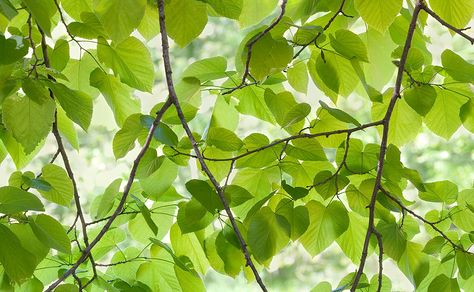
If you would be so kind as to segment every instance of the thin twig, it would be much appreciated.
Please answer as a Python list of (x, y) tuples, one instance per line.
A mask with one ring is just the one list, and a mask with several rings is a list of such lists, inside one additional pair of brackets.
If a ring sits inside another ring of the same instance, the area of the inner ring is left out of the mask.
[(247, 54), (245, 67), (241, 82), (239, 85), (229, 90), (222, 93), (222, 95), (230, 94), (236, 90), (240, 89), (249, 85), (246, 84), (247, 79), (250, 75), (250, 65), (252, 54), (252, 49), (255, 44), (268, 33), (280, 22), (284, 15), (286, 10), (287, 0), (282, 0), (281, 11), (279, 15), (276, 20), (265, 29), (256, 36), (246, 44), (247, 50)]
[(367, 257), (370, 240), (371, 235), (376, 232), (374, 224), (375, 220), (375, 207), (377, 194), (380, 189), (384, 164), (388, 141), (390, 119), (397, 101), (400, 95), (402, 79), (409, 51), (416, 27), (418, 16), (422, 8), (421, 0), (418, 0), (414, 10), (407, 34), (406, 40), (398, 69), (394, 91), (389, 104), (385, 115), (383, 119), (383, 130), (378, 161), (377, 173), (373, 190), (369, 206), (369, 220), (360, 263), (350, 291), (355, 292), (359, 283), (361, 277), (363, 273)]
[[(169, 48), (168, 37), (166, 27), (164, 5), (164, 0), (158, 0), (158, 8), (160, 25), (162, 52), (169, 98), (173, 103), (176, 109), (178, 116), (192, 146), (199, 162), (203, 170), (211, 181), (228, 216), (233, 229), (239, 241), (241, 248), (246, 260), (246, 265), (250, 267), (262, 291), (267, 291), (265, 286), (252, 260), (245, 241), (237, 225), (236, 221), (223, 192), (221, 187), (203, 159), (201, 152), (191, 131), (187, 123), (179, 102), (174, 86), (172, 78), (172, 70), (169, 53)], [(285, 0), (284, 0), (282, 10), (284, 10)]]
[(468, 40), (470, 43), (474, 45), (474, 37), (472, 37), (468, 35), (463, 31), (467, 29), (463, 29), (457, 28), (450, 24), (444, 20), (437, 14), (432, 10), (422, 1), (421, 2), (421, 9), (428, 13), (431, 16), (441, 24), (449, 29), (453, 31), (457, 34)]

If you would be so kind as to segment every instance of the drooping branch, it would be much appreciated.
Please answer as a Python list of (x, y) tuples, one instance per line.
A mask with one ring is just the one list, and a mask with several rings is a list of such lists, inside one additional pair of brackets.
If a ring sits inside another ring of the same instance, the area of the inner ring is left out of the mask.
[(421, 5), (421, 9), (425, 11), (442, 25), (451, 30), (462, 37), (466, 39), (473, 45), (474, 45), (474, 37), (472, 37), (468, 35), (464, 32), (467, 28), (457, 28), (450, 24), (444, 20), (437, 14), (432, 10), (422, 1)]
[(249, 41), (246, 46), (247, 48), (247, 53), (245, 66), (244, 71), (241, 82), (238, 86), (234, 87), (229, 90), (224, 92), (223, 95), (229, 94), (237, 90), (247, 86), (246, 80), (250, 75), (250, 65), (252, 54), (252, 50), (254, 45), (262, 38), (268, 33), (280, 22), (284, 15), (286, 10), (287, 0), (282, 0), (281, 11), (279, 15), (276, 20), (272, 23), (265, 29)]
[(146, 140), (139, 153), (135, 159), (128, 179), (119, 203), (113, 214), (111, 216), (107, 221), (98, 234), (83, 251), (81, 257), (59, 278), (46, 289), (45, 292), (50, 292), (69, 276), (74, 273), (77, 269), (87, 258), (94, 246), (99, 242), (109, 229), (114, 221), (120, 214), (125, 204), (137, 172), (138, 166), (141, 160), (150, 146), (153, 136), (154, 131), (158, 126), (164, 114), (172, 104), (170, 99), (168, 99), (157, 113), (154, 121), (149, 130)]
[[(383, 119), (383, 129), (380, 147), (380, 152), (378, 160), (377, 173), (373, 190), (369, 206), (369, 220), (361, 257), (361, 260), (351, 288), (351, 292), (356, 290), (364, 270), (364, 268), (368, 254), (368, 250), (371, 236), (373, 234), (377, 236), (377, 232), (375, 228), (375, 205), (378, 191), (380, 190), (386, 152), (388, 144), (388, 139), (390, 119), (398, 99), (400, 97), (401, 85), (407, 59), (416, 27), (417, 20), (422, 7), (422, 1), (418, 0), (415, 7), (407, 34), (403, 50), (400, 60), (393, 94), (390, 101), (385, 115)], [(379, 288), (381, 288), (381, 281), (379, 284)], [(382, 244), (379, 240), (378, 245)]]
[[(172, 78), (172, 69), (170, 59), (168, 37), (166, 28), (164, 4), (164, 0), (158, 0), (158, 8), (162, 47), (162, 54), (169, 97), (177, 111), (178, 116), (192, 146), (203, 171), (205, 172), (215, 189), (227, 215), (234, 231), (239, 242), (246, 261), (246, 265), (249, 266), (253, 273), (257, 282), (262, 290), (263, 291), (267, 291), (266, 287), (261, 278), (252, 260), (245, 241), (237, 225), (235, 218), (225, 197), (224, 192), (220, 185), (208, 167), (203, 157), (190, 128), (186, 121), (177, 96)], [(284, 9), (286, 4), (286, 0), (284, 0), (282, 6), (282, 14), (284, 13)]]
[[(73, 171), (58, 128), (57, 112), (56, 110), (52, 128), (52, 132), (55, 138), (58, 148), (58, 150), (61, 156), (67, 173), (72, 183), (73, 187), (73, 196), (75, 203), (77, 215), (81, 224), (82, 228), (83, 241), (86, 246), (89, 245), (89, 240), (87, 232), (86, 223), (82, 209), (81, 201)], [(41, 35), (41, 45), (45, 67), (47, 68), (51, 68), (48, 51), (48, 48), (46, 42), (45, 35), (41, 28), (38, 27)], [(91, 262), (93, 271), (93, 275), (92, 280), (97, 276), (97, 274), (95, 266), (95, 262), (92, 255), (90, 253), (89, 258)], [(56, 98), (51, 90), (49, 90), (51, 98)], [(55, 80), (52, 76), (48, 75), (48, 78), (55, 82)]]
[(411, 215), (424, 223), (428, 225), (434, 230), (450, 244), (455, 250), (459, 250), (463, 252), (472, 254), (472, 253), (468, 251), (461, 246), (457, 244), (452, 240), (440, 229), (436, 226), (436, 225), (444, 219), (433, 222), (427, 220), (410, 209), (405, 206), (400, 200), (388, 192), (385, 188), (381, 187), (380, 186), (380, 191), (391, 200), (397, 204), (403, 212), (409, 213)]

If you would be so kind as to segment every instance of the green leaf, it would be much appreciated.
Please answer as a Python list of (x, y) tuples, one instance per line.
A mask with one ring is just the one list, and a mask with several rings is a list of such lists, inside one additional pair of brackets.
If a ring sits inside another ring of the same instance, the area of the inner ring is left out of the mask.
[(11, 3), (9, 0), (1, 0), (0, 3), (0, 13), (5, 16), (8, 20), (12, 20), (18, 13), (16, 10), (16, 9)]
[(461, 251), (457, 251), (456, 254), (456, 262), (458, 266), (460, 275), (464, 279), (469, 279), (474, 273), (474, 255), (471, 254), (466, 252)]
[(143, 216), (137, 216), (131, 220), (128, 221), (128, 231), (131, 236), (135, 241), (146, 244), (149, 243), (149, 237), (154, 237), (158, 239), (164, 238), (168, 233), (174, 221), (177, 207), (173, 204), (160, 202), (155, 202), (150, 208), (151, 218), (153, 222), (157, 225), (158, 231), (156, 235), (154, 233), (150, 228), (143, 228), (147, 223)]
[(79, 143), (77, 133), (73, 123), (67, 116), (65, 112), (61, 107), (57, 107), (56, 110), (57, 116), (57, 120), (58, 128), (60, 132), (68, 141), (74, 149), (79, 150)]
[(324, 200), (331, 198), (337, 195), (350, 181), (344, 176), (338, 175), (334, 175), (330, 170), (324, 170), (317, 173), (314, 178), (313, 182), (315, 190), (321, 195)]
[(95, 88), (90, 85), (90, 78), (91, 72), (98, 66), (94, 58), (97, 58), (95, 52), (91, 50), (88, 51), (93, 55), (85, 54), (83, 55), (80, 60), (70, 59), (66, 66), (62, 72), (68, 79), (68, 81), (63, 83), (72, 89), (81, 91), (87, 94), (93, 98), (97, 97), (100, 92)]
[(71, 180), (64, 169), (56, 165), (52, 164), (48, 164), (43, 167), (42, 172), (42, 178), (51, 185), (51, 189), (48, 191), (38, 190), (44, 198), (52, 202), (68, 207), (73, 197), (73, 184)]
[(137, 197), (133, 195), (132, 196), (142, 215), (145, 220), (146, 223), (150, 229), (154, 234), (156, 236), (158, 232), (158, 228), (152, 218), (151, 215), (150, 211), (144, 203)]
[(460, 127), (462, 123), (459, 115), (462, 105), (466, 103), (467, 99), (466, 97), (450, 90), (439, 89), (437, 92), (437, 98), (430, 112), (426, 115), (425, 122), (428, 128), (436, 134), (448, 140), (454, 133)]
[(309, 190), (305, 188), (301, 187), (292, 187), (292, 186), (287, 184), (285, 180), (284, 179), (281, 183), (281, 184), (283, 188), (293, 199), (293, 200), (297, 200), (302, 198), (309, 194)]
[(258, 261), (263, 262), (269, 259), (276, 254), (287, 244), (290, 234), (290, 227), (286, 219), (283, 219), (271, 211), (270, 207), (264, 207), (252, 216), (249, 222), (247, 236), (247, 240), (250, 248), (253, 254)]
[(389, 2), (382, 0), (355, 0), (355, 7), (365, 22), (380, 32), (385, 32), (386, 30), (395, 19), (395, 18), (401, 10), (403, 1), (401, 0), (394, 0)]
[(98, 51), (98, 56), (101, 61), (114, 71), (115, 75), (118, 75), (122, 82), (130, 86), (139, 90), (151, 93), (154, 82), (154, 68), (150, 53), (146, 46), (136, 38), (130, 36), (120, 42), (110, 45), (103, 38), (99, 38)]
[(23, 248), (18, 238), (9, 228), (2, 224), (0, 224), (0, 262), (5, 272), (12, 281), (19, 283), (31, 277), (36, 267), (36, 260), (35, 256)]
[(420, 192), (419, 197), (423, 200), (433, 202), (442, 202), (447, 204), (451, 204), (455, 202), (457, 198), (458, 194), (458, 189), (457, 185), (449, 181), (438, 181), (440, 182), (426, 183), (424, 185), (427, 192)]
[(207, 23), (207, 13), (206, 4), (196, 0), (173, 0), (165, 4), (166, 24), (167, 31), (169, 35), (180, 47), (184, 47), (190, 43), (194, 39), (200, 35)]
[(429, 286), (427, 291), (430, 292), (459, 292), (461, 291), (458, 284), (457, 279), (451, 278), (447, 278), (449, 277), (444, 274), (440, 274), (431, 282)]
[(51, 67), (57, 70), (58, 71), (62, 71), (66, 66), (70, 58), (69, 49), (69, 43), (65, 40), (61, 39), (56, 42), (53, 50), (50, 55), (50, 57)]
[[(250, 62), (250, 72), (252, 76), (258, 80), (264, 80), (267, 76), (280, 71), (284, 69), (292, 59), (293, 55), (293, 49), (284, 38), (273, 39), (271, 34), (267, 34), (256, 42), (252, 48), (252, 56)], [(247, 56), (246, 49), (242, 55), (243, 62), (245, 63)]]
[(81, 13), (88, 12), (90, 13), (93, 12), (93, 0), (62, 0), (61, 3), (62, 8), (67, 12), (67, 14), (77, 20), (81, 20)]
[(239, 22), (242, 28), (247, 27), (256, 24), (269, 15), (273, 10), (276, 6), (278, 2), (277, 0), (262, 0), (258, 1), (248, 0), (243, 0), (242, 9), (239, 19)]
[(225, 189), (225, 196), (230, 198), (230, 206), (233, 207), (238, 206), (255, 197), (246, 189), (237, 185), (227, 185)]
[(213, 215), (217, 210), (223, 210), (223, 206), (217, 194), (211, 186), (205, 181), (194, 179), (186, 182), (186, 188), (196, 200), (197, 200)]
[(300, 160), (309, 161), (326, 161), (327, 159), (326, 155), (322, 147), (318, 141), (314, 139), (297, 139), (292, 141), (293, 146), (289, 143), (284, 151), (290, 156), (296, 158)]
[(131, 96), (131, 89), (127, 86), (120, 82), (118, 78), (114, 77), (113, 75), (107, 74), (97, 68), (90, 74), (90, 84), (95, 87), (98, 88), (106, 100), (109, 106), (112, 110), (114, 114), (115, 120), (118, 126), (122, 126), (126, 118), (132, 114), (140, 112), (140, 102)]
[(210, 128), (206, 140), (208, 145), (212, 145), (222, 150), (227, 151), (236, 151), (242, 148), (244, 144), (240, 138), (233, 132), (224, 128)]
[(79, 292), (79, 288), (76, 285), (72, 284), (61, 284), (53, 291), (56, 292)]
[(179, 208), (177, 218), (177, 222), (181, 230), (185, 235), (185, 233), (194, 232), (206, 228), (214, 220), (214, 216), (210, 213), (207, 210), (197, 199), (192, 199), (186, 203), (182, 203)]
[(366, 228), (367, 222), (365, 218), (361, 216), (354, 212), (350, 212), (349, 217), (350, 221), (347, 229), (336, 241), (344, 253), (354, 264), (358, 264), (360, 260), (361, 255), (365, 238)]
[(285, 128), (295, 124), (303, 120), (309, 115), (311, 111), (311, 107), (309, 104), (305, 103), (298, 103), (289, 110), (285, 115), (282, 122), (282, 128)]
[(330, 35), (330, 39), (331, 45), (338, 53), (342, 55), (348, 59), (356, 59), (365, 62), (369, 62), (367, 55), (367, 49), (365, 45), (359, 36), (351, 31), (342, 29), (335, 32), (334, 36)]
[(407, 239), (405, 233), (396, 222), (388, 223), (382, 220), (377, 224), (376, 228), (382, 235), (383, 245), (385, 254), (397, 261), (400, 259), (405, 251), (407, 244)]
[[(177, 146), (178, 142), (178, 138), (177, 136), (170, 127), (165, 124), (161, 122), (158, 125), (155, 129), (153, 135), (154, 138), (162, 143), (166, 145), (173, 146)], [(140, 119), (143, 126), (147, 128), (149, 130), (154, 122), (155, 118), (152, 117), (147, 115), (142, 115)]]
[(51, 37), (51, 31), (52, 29), (51, 24), (51, 20), (57, 9), (53, 0), (22, 0), (35, 19), (37, 23), (45, 33), (47, 36)]
[[(442, 64), (444, 68), (451, 77), (457, 81), (469, 83), (470, 82), (474, 82), (474, 65), (466, 61), (461, 57), (452, 51), (450, 50), (445, 50), (441, 55)], [(472, 3), (474, 4), (473, 0)], [(473, 10), (474, 8), (473, 4)]]
[(350, 115), (343, 111), (336, 108), (332, 108), (322, 101), (319, 101), (321, 107), (328, 111), (330, 115), (339, 120), (346, 123), (351, 123), (356, 126), (361, 126), (361, 124), (354, 118)]
[(209, 266), (209, 262), (207, 259), (202, 246), (198, 238), (195, 233), (191, 233), (183, 234), (182, 233), (177, 224), (172, 226), (170, 233), (170, 238), (171, 244), (176, 255), (179, 259), (182, 255), (188, 257), (191, 261), (196, 271), (202, 274), (205, 274)]
[(140, 23), (144, 15), (147, 2), (146, 0), (128, 1), (130, 0), (93, 0), (93, 8), (95, 13), (104, 27), (104, 28), (113, 40), (118, 42), (127, 38)]
[(84, 93), (80, 91), (72, 90), (63, 84), (50, 82), (49, 81), (48, 85), (53, 92), (55, 97), (59, 102), (68, 117), (86, 131), (90, 124), (92, 118), (93, 104), (91, 97)]
[(18, 36), (13, 36), (6, 39), (4, 35), (0, 35), (0, 54), (3, 56), (0, 60), (0, 64), (3, 65), (11, 64), (22, 59), (28, 52), (28, 46), (26, 40)]
[(41, 214), (36, 216), (30, 217), (29, 222), (30, 226), (35, 234), (42, 243), (49, 247), (57, 250), (64, 253), (71, 253), (71, 248), (70, 241), (63, 226), (56, 220), (52, 217), (45, 214)]
[(44, 211), (44, 207), (40, 200), (34, 195), (19, 188), (8, 186), (4, 187), (0, 187), (0, 213), (11, 215), (16, 213), (25, 212), (30, 210), (37, 211)]
[(308, 73), (307, 68), (305, 63), (301, 61), (297, 61), (296, 63), (287, 70), (287, 76), (289, 84), (297, 91), (305, 94), (307, 93), (308, 81)]
[(117, 179), (112, 182), (109, 185), (105, 190), (101, 197), (98, 209), (97, 210), (96, 218), (102, 218), (107, 215), (107, 214), (112, 208), (114, 204), (114, 202), (119, 191), (122, 181), (122, 179)]
[(282, 199), (278, 204), (275, 210), (275, 214), (283, 216), (287, 220), (290, 225), (291, 232), (290, 237), (295, 242), (307, 229), (309, 225), (309, 214), (308, 209), (304, 206), (300, 206), (294, 207), (294, 203), (288, 199)]
[(301, 236), (300, 241), (306, 250), (313, 256), (317, 255), (324, 250), (346, 231), (349, 225), (349, 219), (347, 211), (341, 202), (336, 201), (332, 202), (326, 207), (320, 203), (315, 201), (311, 201), (306, 204), (310, 215), (310, 224), (306, 232)]
[(194, 273), (184, 270), (178, 266), (177, 265), (173, 267), (177, 278), (183, 291), (188, 291), (205, 292), (206, 290), (203, 281), (200, 277), (200, 276)]
[(142, 186), (143, 190), (150, 199), (156, 200), (163, 196), (173, 183), (177, 176), (178, 172), (178, 166), (169, 159), (165, 159), (158, 169), (148, 177), (144, 179), (140, 179), (140, 185)]
[(449, 1), (437, 0), (430, 0), (429, 2), (432, 9), (444, 20), (448, 23), (459, 29), (465, 28), (471, 19), (474, 12), (474, 1), (470, 0), (453, 0)]
[(146, 6), (145, 12), (141, 22), (137, 29), (144, 38), (149, 41), (159, 34), (160, 32), (159, 17), (157, 8), (154, 4), (154, 2), (149, 2)]
[(316, 71), (321, 79), (327, 87), (333, 91), (333, 92), (338, 93), (339, 91), (340, 84), (339, 80), (338, 73), (335, 67), (332, 63), (327, 61), (323, 56), (324, 56), (322, 52), (321, 53), (316, 60)]
[(207, 58), (195, 62), (188, 66), (184, 71), (181, 76), (181, 78), (191, 78), (193, 77), (198, 79), (202, 82), (205, 82), (211, 80), (219, 79), (227, 76), (226, 72), (227, 66), (227, 60), (223, 57), (219, 56), (217, 57)]
[(437, 95), (436, 90), (432, 87), (428, 85), (420, 85), (422, 86), (417, 86), (404, 90), (403, 96), (408, 105), (416, 111), (419, 115), (424, 116), (430, 111), (434, 104), (436, 100)]
[(134, 148), (136, 139), (139, 137), (141, 131), (146, 131), (143, 126), (141, 122), (141, 114), (133, 114), (127, 118), (124, 122), (122, 128), (115, 135), (113, 141), (113, 150), (115, 158), (118, 159), (124, 157), (128, 152)]
[(3, 115), (2, 116), (5, 127), (10, 130), (13, 136), (23, 147), (25, 151), (25, 155), (31, 153), (38, 145), (43, 140), (44, 140), (51, 130), (54, 119), (55, 109), (56, 109), (54, 101), (51, 99), (44, 100), (39, 103), (28, 96), (11, 95), (4, 100), (2, 108)]
[(243, 0), (202, 0), (207, 3), (220, 15), (231, 19), (235, 19), (238, 20), (240, 15), (243, 8)]
[(460, 117), (462, 121), (465, 128), (471, 132), (474, 133), (474, 101), (471, 99), (461, 107), (460, 112)]

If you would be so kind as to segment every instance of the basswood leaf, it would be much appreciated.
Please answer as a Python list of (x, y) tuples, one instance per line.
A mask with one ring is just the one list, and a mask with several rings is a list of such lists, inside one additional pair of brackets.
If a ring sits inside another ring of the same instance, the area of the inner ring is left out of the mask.
[(48, 82), (48, 86), (53, 92), (55, 97), (59, 102), (59, 103), (66, 113), (68, 117), (86, 131), (90, 124), (92, 118), (93, 106), (92, 98), (86, 94), (80, 91), (73, 90), (64, 85), (60, 83)]
[(107, 74), (98, 68), (90, 74), (90, 84), (95, 87), (98, 88), (106, 100), (109, 106), (113, 111), (116, 122), (118, 126), (122, 126), (126, 118), (132, 114), (140, 112), (140, 101), (131, 96), (131, 89), (127, 86), (120, 82), (118, 78), (112, 75)]
[(361, 16), (364, 21), (372, 27), (383, 33), (388, 28), (400, 11), (402, 7), (403, 1), (401, 0), (394, 0), (390, 1), (380, 0), (355, 0), (355, 7)]
[(230, 206), (233, 207), (238, 206), (255, 197), (246, 189), (237, 185), (227, 185), (225, 189), (225, 196), (230, 198)]
[(329, 89), (331, 89), (333, 92), (338, 93), (340, 84), (339, 85), (339, 80), (337, 71), (333, 64), (329, 62), (323, 57), (323, 53), (322, 53), (317, 57), (316, 62), (316, 73), (317, 71), (319, 77)]
[(194, 179), (186, 182), (186, 188), (193, 197), (197, 200), (213, 215), (217, 210), (223, 210), (223, 206), (217, 194), (211, 186), (206, 181)]
[(222, 150), (227, 151), (236, 151), (242, 148), (244, 144), (237, 135), (233, 132), (224, 128), (210, 128), (206, 140), (209, 145), (212, 145)]
[(79, 145), (78, 136), (73, 122), (67, 116), (64, 110), (60, 107), (56, 107), (57, 119), (58, 128), (60, 132), (67, 140), (74, 149), (79, 150)]
[(66, 11), (68, 15), (72, 17), (76, 20), (80, 20), (81, 18), (81, 13), (87, 12), (92, 13), (93, 11), (93, 1), (95, 0), (62, 0), (61, 3), (62, 8)]
[(243, 8), (243, 0), (201, 0), (209, 4), (216, 12), (222, 16), (232, 19), (234, 19), (238, 20), (240, 15)]
[(66, 231), (60, 223), (52, 217), (48, 215), (44, 214), (39, 215), (30, 217), (29, 219), (29, 223), (34, 233), (42, 243), (49, 247), (57, 250), (64, 253), (71, 253), (70, 241), (66, 233)]
[(0, 35), (0, 53), (2, 57), (0, 60), (0, 65), (5, 65), (14, 63), (22, 59), (28, 52), (28, 46), (26, 40), (17, 36), (13, 36), (6, 39), (4, 35)]
[(458, 194), (458, 189), (457, 185), (449, 181), (438, 181), (440, 182), (427, 183), (423, 184), (426, 190), (425, 192), (420, 192), (419, 195), (420, 198), (426, 201), (435, 202), (443, 202), (447, 204), (451, 204), (455, 202), (457, 198)]
[(51, 185), (51, 189), (49, 191), (39, 190), (39, 191), (44, 198), (52, 202), (68, 207), (73, 197), (73, 185), (71, 180), (64, 169), (56, 165), (52, 164), (48, 164), (43, 167), (42, 172), (42, 178)]
[(207, 23), (207, 8), (205, 3), (195, 0), (173, 0), (165, 3), (166, 25), (167, 31), (169, 35), (180, 47), (184, 47), (190, 43), (194, 39), (200, 35)]
[(159, 17), (158, 10), (154, 2), (149, 2), (146, 6), (145, 12), (141, 22), (137, 29), (144, 38), (149, 41), (159, 34), (160, 32)]
[(18, 13), (15, 7), (11, 4), (9, 0), (1, 0), (0, 3), (0, 13), (5, 16), (8, 20), (12, 20)]
[[(161, 122), (160, 122), (153, 132), (153, 137), (157, 140), (166, 145), (173, 146), (177, 146), (178, 142), (178, 138), (177, 136), (170, 127), (165, 124)], [(149, 130), (154, 122), (155, 118), (152, 117), (147, 115), (142, 115), (140, 119), (143, 126)]]
[(143, 217), (146, 223), (150, 229), (154, 234), (156, 236), (158, 232), (158, 228), (151, 216), (150, 210), (147, 207), (139, 198), (133, 195), (132, 194), (132, 198), (133, 198)]
[(342, 55), (348, 59), (356, 59), (365, 62), (369, 62), (367, 55), (367, 49), (365, 45), (359, 36), (351, 31), (342, 29), (335, 32), (334, 36), (330, 35), (330, 41), (331, 45), (338, 53)]
[(430, 111), (434, 104), (437, 96), (436, 90), (432, 87), (428, 85), (420, 85), (422, 86), (417, 86), (406, 89), (403, 93), (403, 96), (408, 105), (416, 111), (420, 115), (424, 116)]
[(471, 99), (461, 107), (460, 112), (460, 117), (462, 121), (465, 128), (471, 132), (474, 133), (474, 103), (473, 99)]
[(107, 215), (107, 214), (112, 208), (114, 204), (114, 202), (119, 191), (122, 181), (122, 179), (117, 179), (112, 182), (109, 185), (105, 190), (101, 197), (98, 209), (97, 210), (96, 218), (102, 218)]
[[(264, 80), (267, 76), (280, 71), (285, 68), (292, 59), (293, 55), (293, 49), (284, 38), (273, 39), (271, 34), (267, 34), (256, 42), (252, 48), (252, 56), (250, 62), (250, 72), (255, 79), (260, 80)], [(247, 55), (247, 50), (245, 49), (242, 55), (242, 59), (245, 64)]]
[(330, 115), (343, 122), (347, 123), (351, 123), (355, 125), (356, 126), (361, 126), (361, 124), (354, 118), (350, 115), (343, 111), (336, 108), (332, 108), (328, 106), (325, 102), (321, 101), (319, 101), (321, 107), (328, 111)]
[(282, 122), (282, 128), (285, 128), (290, 126), (303, 120), (304, 120), (305, 117), (309, 115), (311, 111), (311, 107), (309, 104), (305, 103), (298, 103), (289, 110), (285, 115)]
[(464, 279), (469, 279), (474, 273), (474, 255), (466, 252), (461, 251), (457, 251), (456, 254), (456, 262), (458, 266), (460, 275)]
[(256, 24), (269, 15), (273, 10), (276, 6), (279, 0), (262, 0), (258, 1), (248, 0), (243, 0), (242, 9), (239, 19), (240, 26), (243, 28)]
[[(174, 224), (171, 228), (170, 233), (170, 238), (171, 244), (175, 253), (176, 257), (180, 259), (184, 256), (188, 257), (197, 272), (205, 274), (209, 266), (209, 262), (207, 259), (202, 246), (199, 239), (195, 233), (191, 233), (183, 234), (178, 225)], [(188, 268), (184, 268), (185, 266), (181, 268), (183, 268), (187, 270), (191, 270)]]
[(181, 203), (178, 212), (177, 218), (177, 222), (180, 227), (181, 231), (185, 234), (185, 233), (194, 232), (206, 228), (214, 220), (214, 216), (196, 199), (192, 199), (186, 203)]
[(66, 40), (62, 39), (59, 39), (55, 44), (54, 48), (50, 55), (50, 57), (51, 67), (57, 70), (58, 71), (62, 71), (66, 66), (70, 58), (69, 51), (69, 44)]
[(461, 291), (459, 287), (457, 279), (453, 278), (450, 278), (444, 274), (439, 274), (441, 275), (436, 276), (430, 284), (427, 291), (430, 292), (437, 292), (441, 291), (446, 292), (459, 292)]
[(150, 53), (146, 46), (136, 38), (130, 36), (120, 42), (109, 45), (105, 39), (99, 37), (98, 54), (99, 59), (114, 71), (115, 75), (118, 75), (122, 82), (136, 89), (147, 92), (151, 92), (154, 81), (154, 68)]
[(191, 78), (193, 77), (198, 79), (202, 82), (205, 82), (211, 80), (219, 79), (227, 76), (226, 71), (227, 65), (227, 61), (224, 57), (218, 56), (220, 57), (205, 58), (193, 63), (186, 68), (182, 74), (180, 78)]
[(297, 200), (306, 196), (307, 194), (308, 196), (309, 191), (308, 189), (301, 187), (292, 187), (292, 186), (287, 184), (285, 180), (284, 179), (281, 183), (282, 186), (285, 191), (295, 200)]
[(294, 145), (288, 144), (285, 151), (289, 156), (296, 158), (300, 160), (309, 161), (323, 161), (327, 160), (326, 155), (322, 147), (318, 141), (314, 139), (296, 139), (291, 143)]
[[(466, 61), (460, 56), (450, 50), (444, 50), (441, 56), (442, 64), (444, 68), (451, 77), (457, 81), (469, 83), (474, 81), (474, 65)], [(474, 1), (471, 2), (474, 3)]]
[(428, 128), (437, 135), (447, 139), (451, 137), (462, 124), (461, 120), (459, 116), (462, 105), (465, 104), (468, 99), (464, 96), (450, 90), (437, 89), (437, 98), (432, 108), (425, 118), (425, 122)]
[(287, 70), (287, 76), (289, 84), (297, 91), (302, 93), (306, 93), (307, 92), (308, 82), (308, 73), (307, 68), (305, 62), (299, 61), (296, 62), (296, 63)]
[(0, 213), (11, 215), (16, 213), (25, 212), (30, 210), (37, 211), (44, 211), (44, 207), (40, 200), (34, 195), (19, 188), (10, 186), (6, 186), (4, 187), (0, 187)]
[(140, 184), (147, 197), (157, 201), (162, 195), (163, 196), (173, 183), (177, 176), (178, 172), (178, 166), (170, 160), (166, 158), (157, 170), (150, 175), (146, 178), (140, 180)]
[(268, 207), (264, 207), (250, 218), (248, 225), (247, 239), (250, 248), (253, 254), (258, 261), (263, 262), (269, 259), (280, 251), (288, 242), (290, 234), (290, 228), (289, 224), (284, 217), (276, 214)]
[(37, 265), (35, 256), (22, 247), (22, 245), (18, 237), (6, 226), (0, 223), (0, 262), (6, 274), (13, 282), (19, 283), (31, 277)]
[(2, 107), (2, 116), (5, 127), (10, 130), (13, 136), (23, 147), (26, 155), (27, 154), (31, 153), (38, 145), (42, 140), (44, 140), (51, 130), (54, 119), (54, 115), (56, 107), (54, 101), (50, 98), (37, 102), (28, 96), (11, 95), (4, 100)]
[(376, 225), (376, 230), (382, 234), (382, 236), (384, 251), (387, 255), (397, 261), (399, 260), (405, 251), (407, 244), (407, 237), (405, 232), (400, 227), (396, 222), (388, 223), (382, 220)]
[[(365, 218), (361, 216), (354, 212), (350, 212), (349, 217), (350, 221), (349, 226), (347, 229), (336, 241), (344, 253), (354, 264), (358, 264), (360, 260), (360, 256), (362, 252), (365, 236), (367, 223)], [(369, 245), (369, 254), (371, 249)]]
[(93, 0), (93, 5), (94, 11), (97, 16), (112, 40), (119, 42), (127, 38), (140, 23), (144, 15), (147, 2), (146, 0), (138, 0), (134, 1), (124, 0)]
[(294, 207), (294, 203), (288, 199), (282, 199), (278, 204), (275, 210), (275, 214), (283, 216), (287, 220), (290, 225), (291, 232), (290, 237), (295, 242), (307, 229), (309, 225), (309, 214), (308, 209), (304, 206), (300, 206)]
[(346, 231), (349, 225), (349, 219), (347, 211), (341, 202), (334, 201), (326, 207), (320, 203), (313, 200), (306, 204), (310, 218), (310, 224), (306, 232), (301, 236), (300, 241), (306, 250), (313, 256), (317, 255), (324, 250), (336, 240), (341, 235)]
[(146, 131), (141, 122), (141, 114), (133, 114), (127, 118), (124, 122), (122, 128), (115, 135), (113, 141), (113, 150), (115, 158), (118, 159), (124, 157), (128, 152), (134, 148), (136, 139), (138, 138), (141, 132), (146, 132)]
[(51, 20), (56, 12), (57, 10), (55, 4), (53, 0), (24, 0), (24, 2), (29, 11), (35, 19), (37, 23), (45, 33), (47, 36), (51, 37)]

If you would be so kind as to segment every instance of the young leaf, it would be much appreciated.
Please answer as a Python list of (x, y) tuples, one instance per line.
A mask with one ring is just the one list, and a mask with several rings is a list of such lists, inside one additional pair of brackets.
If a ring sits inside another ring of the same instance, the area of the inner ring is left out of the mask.
[(349, 30), (343, 29), (336, 31), (334, 36), (330, 35), (330, 39), (331, 45), (338, 53), (349, 59), (356, 59), (365, 62), (369, 62), (367, 55), (367, 49), (365, 45), (359, 36)]
[(401, 10), (403, 1), (401, 0), (394, 0), (389, 2), (382, 0), (355, 0), (354, 4), (356, 9), (359, 13), (364, 21), (372, 27), (383, 33), (390, 25)]
[(434, 104), (436, 100), (437, 95), (436, 90), (432, 87), (428, 85), (422, 85), (411, 88), (405, 89), (403, 96), (408, 105), (414, 109), (420, 115), (424, 116), (430, 111)]
[(190, 43), (194, 39), (200, 35), (207, 23), (207, 19), (206, 4), (196, 0), (173, 0), (165, 4), (166, 25), (169, 35), (180, 47), (184, 47)]
[(47, 191), (43, 190), (39, 190), (39, 191), (43, 197), (52, 202), (68, 207), (73, 197), (73, 185), (71, 180), (64, 169), (56, 165), (52, 164), (48, 164), (42, 168), (42, 178), (51, 185), (51, 189)]
[(330, 115), (343, 122), (355, 124), (353, 125), (357, 126), (361, 126), (361, 124), (354, 118), (350, 115), (343, 111), (336, 108), (332, 108), (322, 101), (319, 101), (321, 107), (328, 111)]
[(287, 184), (285, 180), (284, 179), (281, 183), (282, 186), (285, 191), (295, 200), (297, 200), (306, 196), (307, 194), (308, 196), (309, 191), (308, 189), (301, 187), (292, 187), (292, 186)]
[(224, 128), (210, 128), (206, 140), (209, 145), (212, 145), (222, 150), (227, 151), (236, 151), (242, 148), (244, 144), (240, 138), (233, 132)]
[(44, 211), (44, 207), (40, 200), (34, 195), (19, 188), (8, 186), (4, 187), (0, 187), (0, 213), (11, 215), (16, 213), (25, 212), (30, 210), (37, 211)]
[(145, 221), (154, 234), (156, 236), (158, 232), (158, 228), (155, 223), (151, 217), (151, 215), (150, 211), (142, 201), (137, 197), (133, 195), (132, 194), (132, 198), (133, 198), (143, 217), (144, 217)]
[(33, 231), (40, 241), (44, 244), (49, 247), (57, 250), (64, 253), (71, 253), (71, 248), (70, 241), (63, 226), (56, 220), (50, 216), (45, 214), (40, 214), (29, 218), (29, 223)]

